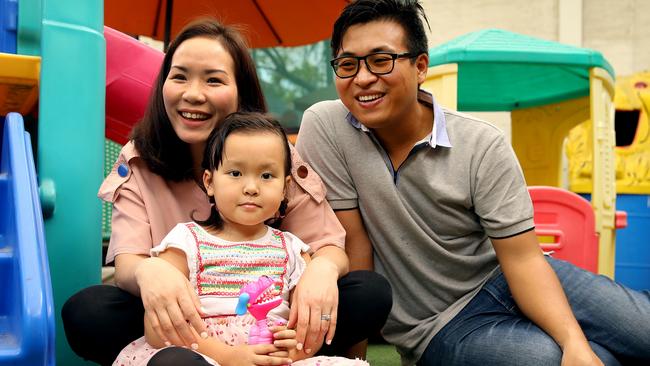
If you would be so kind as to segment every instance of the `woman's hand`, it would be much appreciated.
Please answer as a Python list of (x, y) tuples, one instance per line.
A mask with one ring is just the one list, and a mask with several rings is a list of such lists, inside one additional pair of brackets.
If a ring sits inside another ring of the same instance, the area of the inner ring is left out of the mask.
[[(337, 283), (339, 271), (336, 265), (324, 257), (315, 257), (308, 265), (293, 292), (288, 327), (296, 329), (297, 350), (302, 350), (306, 353), (312, 355), (322, 346), (324, 339), (329, 345), (335, 334), (337, 318), (338, 298), (338, 290)], [(323, 318), (330, 318), (324, 321)]]
[(602, 362), (593, 351), (585, 339), (581, 341), (568, 342), (563, 349), (563, 355), (561, 363), (562, 366), (603, 366)]
[(145, 317), (154, 331), (166, 346), (172, 344), (179, 346), (191, 347), (196, 344), (197, 340), (190, 327), (193, 327), (197, 334), (207, 338), (205, 325), (199, 314), (201, 307), (198, 297), (186, 276), (171, 263), (164, 259), (152, 257), (144, 260), (140, 263), (135, 272), (135, 276), (140, 289), (140, 293), (145, 310)]

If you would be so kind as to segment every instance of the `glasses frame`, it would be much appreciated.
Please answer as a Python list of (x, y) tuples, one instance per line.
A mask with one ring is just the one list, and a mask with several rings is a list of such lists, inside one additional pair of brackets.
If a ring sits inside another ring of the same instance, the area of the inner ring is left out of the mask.
[[(381, 52), (376, 52), (361, 56), (341, 56), (330, 60), (330, 64), (335, 74), (338, 78), (345, 79), (355, 77), (358, 73), (361, 68), (361, 60), (365, 63), (367, 70), (371, 73), (375, 75), (383, 75), (390, 74), (394, 69), (395, 63), (397, 59), (403, 58), (407, 58), (411, 59), (419, 56), (419, 54), (408, 52), (401, 53)], [(390, 70), (385, 72), (375, 72), (369, 67), (367, 62), (367, 58), (376, 55), (384, 55), (389, 56), (392, 60), (392, 64)], [(339, 60), (348, 58), (357, 60), (357, 66), (356, 71), (354, 74), (347, 76), (340, 76), (337, 71), (335, 63)]]

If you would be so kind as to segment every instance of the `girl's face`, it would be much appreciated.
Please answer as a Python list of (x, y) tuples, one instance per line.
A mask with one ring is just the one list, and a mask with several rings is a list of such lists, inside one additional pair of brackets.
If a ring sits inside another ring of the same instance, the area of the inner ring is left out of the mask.
[(211, 132), (224, 117), (238, 110), (238, 92), (235, 77), (233, 59), (219, 41), (213, 38), (201, 37), (196, 37), (184, 41), (176, 50), (172, 58), (170, 70), (164, 83), (162, 93), (166, 111), (173, 128), (178, 137), (183, 141), (200, 149), (205, 143)]
[(261, 225), (267, 220), (275, 216), (285, 195), (285, 188), (291, 177), (285, 175), (285, 151), (283, 139), (276, 134), (269, 132), (233, 132), (226, 139), (221, 163), (214, 172), (205, 171), (203, 178), (208, 195), (214, 196), (217, 208), (224, 221), (225, 227), (235, 225), (243, 230), (247, 227)]

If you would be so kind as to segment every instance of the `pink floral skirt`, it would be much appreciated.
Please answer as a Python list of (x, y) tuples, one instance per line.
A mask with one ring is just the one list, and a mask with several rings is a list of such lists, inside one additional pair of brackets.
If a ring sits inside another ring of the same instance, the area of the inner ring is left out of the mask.
[[(226, 344), (232, 346), (246, 344), (250, 327), (256, 320), (248, 314), (244, 316), (218, 317), (208, 318), (204, 319), (209, 336), (213, 337)], [(157, 349), (148, 344), (143, 336), (127, 345), (120, 353), (114, 362), (112, 366), (146, 366), (150, 359), (158, 352), (164, 348)], [(359, 365), (368, 365), (367, 362), (360, 360), (353, 360), (340, 357), (332, 357), (318, 356), (292, 363), (293, 366), (307, 366), (348, 365), (352, 366)], [(211, 365), (220, 366), (217, 362), (209, 357), (201, 354)]]

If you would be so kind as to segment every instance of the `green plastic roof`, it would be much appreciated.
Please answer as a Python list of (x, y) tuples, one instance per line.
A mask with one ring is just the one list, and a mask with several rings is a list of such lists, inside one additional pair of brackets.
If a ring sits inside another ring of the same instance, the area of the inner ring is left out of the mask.
[(468, 111), (506, 111), (548, 104), (589, 95), (589, 69), (593, 67), (602, 67), (614, 78), (614, 70), (600, 52), (585, 48), (576, 47), (497, 29), (489, 29), (464, 35), (429, 50), (429, 66), (453, 63), (458, 63), (458, 109)]

